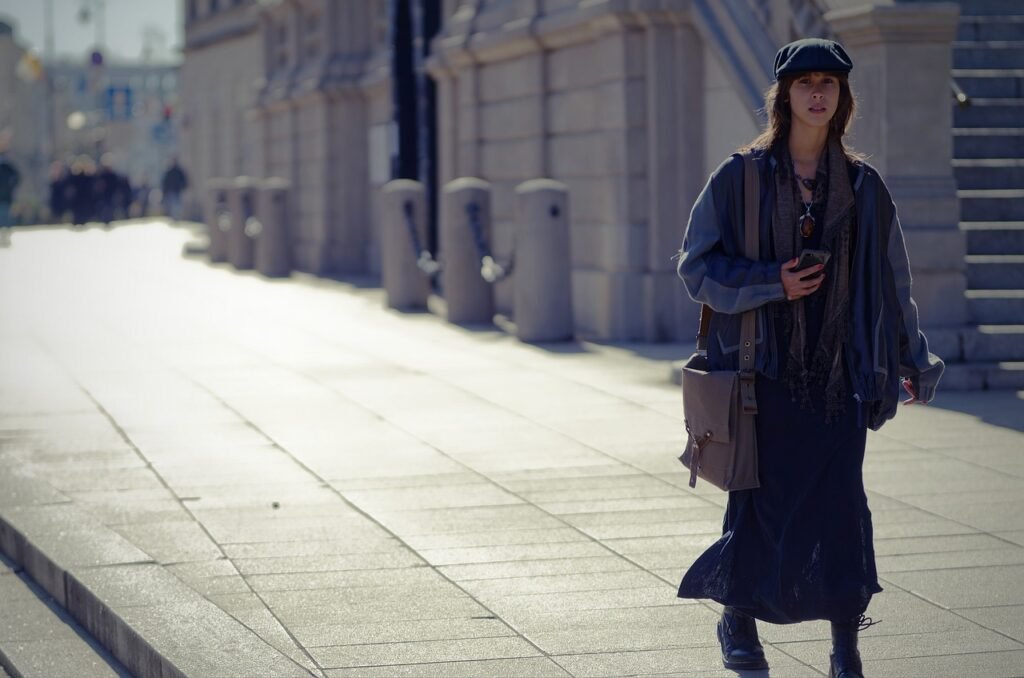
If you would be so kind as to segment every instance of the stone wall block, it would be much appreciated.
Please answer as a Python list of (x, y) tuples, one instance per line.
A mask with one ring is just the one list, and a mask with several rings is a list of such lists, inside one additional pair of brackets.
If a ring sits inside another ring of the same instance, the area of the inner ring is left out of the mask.
[(485, 103), (525, 97), (544, 96), (544, 84), (539, 62), (543, 57), (539, 54), (532, 54), (512, 59), (485, 64), (481, 69), (479, 77), (479, 101)]

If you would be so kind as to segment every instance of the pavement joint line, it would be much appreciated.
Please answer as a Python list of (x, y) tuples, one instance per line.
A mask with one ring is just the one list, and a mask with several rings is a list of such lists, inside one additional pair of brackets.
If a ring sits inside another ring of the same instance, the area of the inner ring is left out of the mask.
[[(222, 546), (215, 540), (206, 527), (186, 504), (181, 500), (159, 472), (153, 467), (151, 462), (141, 451), (133, 440), (89, 389), (80, 381), (72, 369), (54, 353), (44, 340), (35, 335), (37, 342), (48, 356), (63, 370), (65, 374), (82, 392), (140, 459), (159, 482), (173, 497), (178, 498), (178, 503), (188, 514), (222, 555), (235, 569), (237, 575), (241, 578), (241, 573), (224, 551)], [(141, 638), (138, 633), (127, 634), (137, 640), (140, 645), (157, 656), (168, 670), (178, 671), (165, 656), (160, 654), (159, 650)], [(324, 668), (309, 654), (271, 610), (271, 614), (297, 647), (322, 674)], [(61, 572), (65, 579), (65, 588), (67, 587), (66, 578), (71, 575), (63, 568), (40, 552), (38, 552), (53, 568)], [(240, 626), (241, 625), (274, 650), (280, 652), (253, 629), (230, 614)], [(257, 596), (267, 609), (270, 610), (261, 596), (251, 588), (247, 579), (242, 578), (252, 594)], [(171, 570), (163, 568), (179, 580), (182, 585), (192, 589), (190, 585), (183, 581)], [(114, 614), (114, 610), (97, 598), (99, 605)], [(0, 523), (6, 524), (7, 529), (14, 529), (0, 513)], [(285, 653), (280, 653), (301, 668), (306, 669)], [(87, 509), (72, 501), (75, 507), (89, 513)], [(124, 657), (118, 657), (119, 660), (126, 661)], [(21, 536), (27, 542), (27, 537)], [(84, 589), (89, 589), (82, 583)], [(112, 653), (114, 648), (108, 648)]]
[[(990, 628), (979, 622), (964, 616), (958, 612), (958, 608), (952, 608), (946, 607), (914, 591), (904, 587), (888, 579), (883, 575), (879, 575), (879, 579), (884, 582), (888, 586), (905, 593), (947, 614), (951, 614), (972, 625), (997, 634), (1023, 647), (1024, 645), (1020, 640), (1011, 636), (1004, 632), (994, 628)], [(1007, 607), (1016, 607), (1019, 605), (998, 605), (994, 606), (972, 606), (972, 608)], [(978, 654), (986, 654), (984, 651)], [(892, 635), (901, 635), (899, 634), (889, 634)]]
[[(169, 677), (186, 678), (184, 674), (166, 657), (129, 626), (126, 633), (116, 635), (129, 641), (128, 647), (124, 651), (128, 657), (119, 656), (116, 649), (105, 646), (97, 637), (97, 643), (117, 660), (127, 666), (131, 664), (131, 657), (149, 655), (155, 658), (159, 665), (160, 674)], [(10, 523), (0, 509), (0, 533), (6, 531), (13, 534), (23, 543), (22, 550), (27, 546), (32, 548), (36, 558), (49, 568), (59, 573), (61, 578), (66, 600), (73, 598), (68, 593), (70, 585), (69, 579), (78, 578), (32, 544), (28, 537)], [(116, 610), (97, 596), (82, 582), (76, 582), (83, 592), (91, 597), (93, 605), (106, 612), (102, 615), (108, 623), (113, 618), (122, 621)], [(7, 552), (2, 539), (0, 541), (0, 553), (18, 566), (18, 570), (36, 586), (40, 586), (21, 560), (15, 554)], [(82, 625), (86, 632), (96, 633), (95, 629), (88, 629), (85, 620), (79, 618), (77, 612), (82, 612), (73, 607), (62, 607), (69, 617)], [(148, 563), (122, 563), (123, 567)], [(280, 653), (299, 667), (306, 670), (285, 654)], [(257, 638), (276, 651), (257, 634)], [(90, 567), (85, 569), (102, 569), (99, 567)], [(126, 608), (146, 606), (122, 606)], [(82, 510), (80, 506), (75, 505), (76, 509)], [(181, 586), (188, 586), (182, 581)]]
[[(391, 423), (398, 428), (404, 430), (445, 456), (473, 472), (478, 474), (507, 492), (521, 499), (558, 520), (570, 528), (582, 534), (592, 541), (600, 545), (613, 554), (631, 563), (639, 569), (674, 587), (679, 585), (652, 571), (635, 560), (612, 549), (606, 544), (575, 526), (561, 519), (560, 515), (554, 514), (534, 504), (515, 491), (511, 490), (500, 482), (490, 478), (482, 473), (460, 461), (451, 457), (434, 445), (420, 438), (400, 425)], [(674, 485), (668, 480), (615, 457), (586, 443), (580, 443), (585, 447), (612, 460), (617, 463), (637, 471), (641, 475), (655, 478), (661, 482), (681, 490), (678, 486)], [(344, 398), (351, 401), (344, 393), (340, 393), (332, 385), (324, 384), (314, 377), (299, 370), (293, 370)], [(505, 409), (501, 405), (485, 398), (456, 384), (447, 381), (448, 385), (468, 393), (478, 399), (500, 408)], [(520, 413), (512, 412), (514, 416), (531, 422), (537, 425), (552, 431), (562, 437), (569, 438), (563, 433), (540, 422), (533, 422)], [(718, 612), (714, 606), (706, 601), (697, 601), (696, 603), (714, 612)], [(700, 497), (711, 506), (721, 507), (708, 499)], [(793, 658), (802, 665), (810, 667), (812, 666), (799, 659)], [(361, 407), (366, 407), (361, 403), (355, 403)], [(539, 593), (530, 595), (549, 595)], [(775, 647), (772, 643), (765, 641), (769, 645)], [(594, 590), (609, 590), (607, 589), (590, 589)], [(563, 666), (563, 670), (569, 671)]]
[[(96, 397), (78, 378), (70, 368), (56, 358), (57, 364), (66, 371), (74, 382), (93, 403), (98, 411), (108, 420), (118, 433), (146, 466), (157, 478), (171, 496), (177, 498), (177, 495), (164, 477), (145, 456), (134, 441)], [(273, 618), (288, 635), (297, 648), (301, 651), (317, 670), (323, 674), (324, 669), (302, 645), (281, 621), (259, 593), (253, 589), (248, 580), (243, 577), (243, 580), (251, 593), (257, 597)], [(234, 573), (242, 578), (242, 574), (237, 565), (227, 556), (222, 545), (215, 539), (205, 524), (185, 502), (178, 498), (178, 504), (196, 523), (210, 541), (234, 569)], [(243, 621), (231, 615), (233, 619), (272, 647), (263, 637)], [(192, 588), (188, 584), (182, 581), (182, 585)], [(173, 570), (167, 570), (176, 577)], [(293, 660), (297, 666), (302, 666)]]
[[(327, 488), (355, 511), (387, 533), (392, 535), (400, 545), (420, 559), (438, 575), (467, 596), (496, 619), (501, 622), (544, 656), (548, 656), (544, 650), (531, 641), (519, 630), (455, 581), (442, 572), (435, 566), (424, 559), (421, 554), (397, 534), (347, 497), (340, 491), (328, 483), (304, 462), (278, 443), (275, 439), (250, 421), (244, 415), (205, 385), (188, 375), (183, 375), (195, 385), (205, 391), (213, 398), (241, 419), (245, 421), (310, 475), (314, 478), (326, 484)], [(264, 355), (268, 362), (275, 363), (269, 357)]]
[[(388, 419), (363, 403), (355, 401), (329, 384), (302, 370), (280, 362), (258, 349), (250, 349), (261, 356), (265, 362), (304, 377), (309, 381), (364, 410), (418, 440), (448, 459), (483, 479), (486, 483), (494, 485), (543, 512), (600, 546), (614, 556), (629, 562), (640, 570), (672, 586), (676, 586), (673, 582), (655, 573), (632, 558), (616, 551), (586, 532), (537, 505), (478, 470), (453, 457), (433, 444), (424, 440), (404, 426)], [(308, 466), (211, 389), (188, 374), (176, 369), (179, 374), (204, 391), (263, 436), (313, 477), (323, 482), (327, 482)], [(496, 613), (476, 596), (466, 590), (457, 582), (438, 570), (436, 565), (427, 564), (441, 576), (499, 619), (545, 656), (546, 652), (527, 638), (520, 630)], [(327, 483), (330, 490), (368, 519), (396, 538), (404, 547), (419, 555), (419, 551), (415, 549), (396, 533), (378, 521), (367, 511), (355, 504), (340, 490)], [(587, 448), (643, 475), (654, 478), (666, 485), (680, 489), (667, 480), (644, 470), (585, 443), (579, 443)], [(505, 411), (503, 406), (442, 378), (443, 382), (478, 399)], [(534, 423), (571, 441), (564, 433), (538, 422), (533, 422), (519, 412), (510, 412), (513, 416)], [(366, 351), (346, 344), (346, 349), (362, 354)], [(719, 506), (708, 499), (703, 500), (711, 506)], [(338, 343), (331, 339), (321, 338), (332, 344)], [(425, 376), (437, 377), (424, 372)]]
[(1017, 479), (1024, 478), (1024, 475), (1007, 472), (970, 459), (964, 459), (945, 451), (945, 448), (933, 448), (931, 449), (918, 447), (918, 448), (931, 453), (936, 453), (948, 459), (960, 462), (1003, 476)]
[[(471, 396), (475, 399), (508, 412), (516, 418), (524, 420), (610, 459), (617, 464), (636, 471), (638, 475), (655, 478), (660, 482), (672, 488), (680, 489), (668, 480), (583, 442), (577, 441), (561, 431), (542, 422), (533, 420), (521, 413), (509, 410), (503, 405), (481, 395), (430, 371), (420, 369), (414, 371), (417, 375), (437, 379), (449, 386)], [(533, 365), (524, 364), (520, 361), (510, 360), (510, 364), (548, 376), (610, 396), (643, 410), (659, 414), (663, 414), (641, 402), (623, 397), (617, 393), (559, 373), (540, 369)], [(249, 348), (263, 357), (266, 362), (304, 377), (310, 381), (349, 401), (399, 429), (409, 432), (405, 427), (391, 422), (384, 416), (361, 403), (354, 401), (330, 384), (325, 384), (319, 379), (305, 371), (288, 364), (280, 362), (258, 349)], [(344, 347), (347, 351), (375, 357), (398, 368), (403, 369), (402, 365), (377, 354), (365, 351), (363, 347), (339, 340), (337, 337), (324, 335), (312, 328), (306, 328), (310, 334), (326, 344)], [(462, 337), (471, 336), (475, 333), (470, 330), (458, 325), (441, 324), (441, 319), (432, 315), (428, 315), (435, 329)], [(390, 319), (396, 325), (404, 324), (405, 318), (387, 313), (382, 308), (376, 308), (376, 315)], [(452, 459), (477, 475), (482, 475), (489, 483), (498, 484), (494, 480), (462, 462)], [(494, 330), (505, 338), (512, 338), (509, 334), (498, 329), (487, 326), (489, 330)], [(582, 346), (599, 344), (584, 341), (578, 343)], [(437, 449), (434, 445), (421, 440), (432, 448)], [(696, 495), (705, 501), (714, 504), (700, 495)], [(447, 457), (452, 458), (442, 451), (438, 450)], [(474, 342), (472, 346), (476, 348), (478, 343)], [(479, 355), (479, 349), (472, 352)]]
[[(493, 479), (482, 472), (455, 458), (428, 441), (424, 440), (401, 424), (389, 421), (390, 425), (403, 431), (450, 460), (482, 478), (488, 483), (492, 484), (552, 517), (618, 557), (625, 559), (640, 569), (670, 584), (672, 583), (656, 574), (633, 559), (612, 549), (608, 545), (561, 518), (559, 514), (555, 514), (527, 499), (518, 491), (510, 489), (500, 481)], [(654, 479), (677, 490), (682, 490), (669, 481), (586, 443), (576, 441), (557, 429), (539, 422), (535, 422), (520, 413), (509, 411), (512, 416), (532, 423), (572, 442), (576, 442), (584, 447), (625, 467), (635, 470), (641, 475)], [(263, 355), (267, 360), (303, 376), (312, 382), (372, 413), (388, 421), (386, 418), (363, 404), (355, 401), (329, 384), (324, 384), (320, 380), (304, 371), (277, 363), (269, 356)], [(438, 377), (434, 377), (479, 400), (503, 410), (505, 407), (476, 393)], [(699, 497), (711, 506), (721, 507), (708, 499)]]

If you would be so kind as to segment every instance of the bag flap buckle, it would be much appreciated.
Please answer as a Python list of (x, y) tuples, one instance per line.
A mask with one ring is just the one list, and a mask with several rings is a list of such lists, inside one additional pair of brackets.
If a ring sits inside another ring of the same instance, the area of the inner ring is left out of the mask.
[(755, 384), (755, 373), (752, 369), (739, 372), (739, 384), (740, 398), (743, 414), (757, 414), (758, 411), (756, 399)]

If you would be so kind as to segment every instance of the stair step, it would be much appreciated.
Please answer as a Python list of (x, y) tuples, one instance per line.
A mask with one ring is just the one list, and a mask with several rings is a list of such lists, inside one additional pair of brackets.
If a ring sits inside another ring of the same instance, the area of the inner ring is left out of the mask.
[(972, 322), (980, 324), (1015, 324), (1024, 322), (1024, 290), (981, 290), (971, 289), (966, 292), (968, 311)]
[(969, 106), (962, 106), (956, 105), (953, 110), (953, 126), (959, 128), (1003, 128), (1024, 125), (1024, 98), (971, 98)]
[(1010, 128), (953, 128), (953, 141), (954, 157), (960, 159), (1004, 157), (1024, 157), (1024, 127)]
[[(966, 17), (997, 15), (1009, 16), (1014, 15), (1024, 15), (1024, 7), (1020, 0), (957, 0), (956, 4), (961, 7), (961, 21)], [(928, 2), (932, 0), (901, 0), (901, 3), (910, 4), (914, 2)]]
[(961, 222), (960, 227), (966, 234), (967, 252), (970, 255), (1024, 254), (1024, 221), (1012, 222)]
[(976, 16), (961, 16), (958, 26), (956, 41), (991, 41), (1024, 40), (1024, 16)]
[[(1019, 98), (1024, 97), (1024, 69), (954, 69), (951, 74), (957, 84), (972, 98)], [(1022, 23), (1022, 32), (1024, 32), (1024, 23)]]
[(1020, 361), (1024, 360), (1024, 325), (978, 325), (975, 332), (969, 332), (964, 335), (964, 355), (967, 362), (987, 362)]
[(1010, 158), (990, 159), (954, 159), (952, 163), (958, 187), (962, 189), (1024, 189), (1024, 159)]
[[(1020, 15), (1024, 14), (1024, 7), (1019, 0), (958, 0), (956, 4), (960, 5), (962, 15), (972, 16), (995, 15)], [(929, 1), (927, 0), (910, 0), (913, 1)]]
[(1007, 41), (952, 42), (952, 61), (954, 69), (989, 68), (1024, 68), (1024, 41), (1011, 40)]
[(961, 221), (1024, 221), (1024, 190), (1016, 189), (996, 189), (994, 190), (958, 190), (958, 197), (961, 203)]
[(965, 257), (967, 272), (967, 287), (971, 290), (1013, 290), (1024, 289), (1024, 255), (968, 255)]

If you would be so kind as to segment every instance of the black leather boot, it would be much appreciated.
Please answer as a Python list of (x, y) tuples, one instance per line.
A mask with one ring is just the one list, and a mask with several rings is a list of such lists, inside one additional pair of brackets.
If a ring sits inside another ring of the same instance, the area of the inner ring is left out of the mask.
[(733, 670), (764, 670), (769, 668), (761, 645), (758, 638), (755, 619), (726, 605), (717, 627), (717, 633), (721, 648), (724, 667)]
[(864, 678), (861, 660), (857, 646), (859, 631), (865, 629), (878, 622), (861, 615), (852, 619), (842, 622), (831, 622), (831, 627), (833, 646), (830, 656), (830, 669), (829, 678)]

